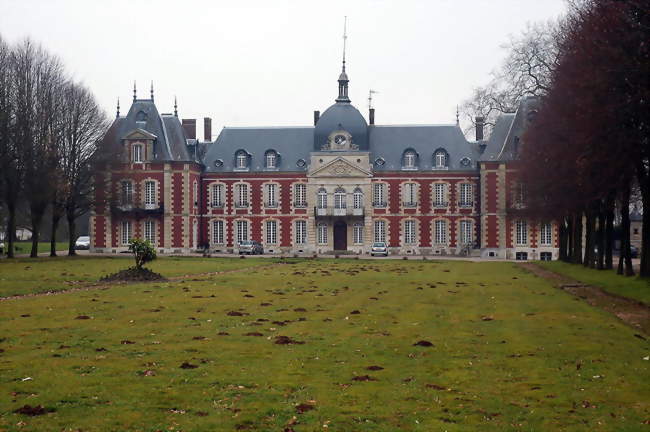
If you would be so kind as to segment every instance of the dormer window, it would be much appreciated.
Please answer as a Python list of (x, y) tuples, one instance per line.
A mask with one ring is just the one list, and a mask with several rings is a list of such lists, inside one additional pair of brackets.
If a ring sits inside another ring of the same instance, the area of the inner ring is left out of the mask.
[(248, 169), (249, 163), (249, 156), (245, 151), (241, 150), (236, 153), (235, 158), (235, 169), (240, 170), (244, 170)]
[(406, 150), (403, 155), (403, 161), (402, 165), (404, 170), (405, 169), (409, 170), (417, 169), (417, 153), (413, 150)]
[(134, 144), (132, 148), (132, 159), (133, 163), (142, 163), (143, 161), (143, 146), (140, 144)]
[(436, 169), (444, 169), (448, 168), (448, 157), (447, 152), (443, 149), (438, 149), (434, 154), (434, 164), (433, 168)]
[(273, 150), (268, 150), (265, 154), (265, 168), (268, 169), (276, 169), (278, 166), (278, 154)]

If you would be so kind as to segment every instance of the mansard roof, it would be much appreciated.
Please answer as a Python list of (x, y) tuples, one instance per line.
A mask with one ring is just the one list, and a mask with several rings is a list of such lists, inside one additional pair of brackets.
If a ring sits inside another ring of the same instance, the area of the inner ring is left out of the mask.
[(122, 140), (126, 139), (135, 132), (139, 132), (144, 135), (144, 139), (152, 139), (154, 143), (154, 161), (192, 161), (187, 150), (185, 133), (178, 118), (170, 114), (159, 114), (153, 100), (138, 99), (134, 101), (126, 116), (116, 118), (104, 137), (101, 146), (103, 152), (108, 155), (119, 154), (122, 150)]
[(520, 102), (516, 112), (503, 114), (498, 118), (489, 140), (485, 151), (481, 160), (486, 161), (510, 161), (516, 159), (519, 148), (522, 135), (536, 112), (538, 104), (538, 98), (530, 96), (522, 99)]

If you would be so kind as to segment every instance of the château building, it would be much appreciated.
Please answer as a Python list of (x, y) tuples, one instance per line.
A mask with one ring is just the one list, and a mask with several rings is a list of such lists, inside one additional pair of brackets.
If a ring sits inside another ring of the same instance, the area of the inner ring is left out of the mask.
[(344, 59), (335, 102), (321, 114), (315, 110), (313, 125), (301, 127), (225, 127), (212, 143), (210, 118), (205, 118), (203, 142), (196, 137), (196, 119), (179, 120), (175, 105), (173, 114), (160, 114), (154, 102), (152, 87), (150, 99), (134, 99), (126, 116), (117, 115), (101, 144), (104, 161), (98, 164), (95, 179), (95, 204), (91, 216), (91, 252), (118, 253), (127, 249), (132, 237), (148, 239), (159, 252), (183, 254), (198, 251), (236, 253), (240, 240), (255, 240), (262, 244), (266, 253), (343, 253), (368, 254), (372, 242), (386, 242), (393, 254), (466, 255), (513, 259), (556, 259), (558, 248), (557, 226), (553, 222), (528, 220), (518, 215), (518, 209), (525, 205), (525, 190), (517, 180), (517, 153), (523, 131), (535, 112), (535, 99), (523, 99), (515, 113), (500, 115), (488, 139), (484, 139), (482, 118), (476, 118), (476, 140), (468, 141), (458, 124), (404, 125), (376, 125), (372, 108), (366, 119), (348, 98), (348, 80)]

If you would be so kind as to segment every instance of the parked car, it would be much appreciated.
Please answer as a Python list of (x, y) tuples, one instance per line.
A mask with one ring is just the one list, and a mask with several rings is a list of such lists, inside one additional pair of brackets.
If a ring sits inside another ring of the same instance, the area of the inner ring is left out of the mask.
[(5, 253), (5, 247), (3, 242), (0, 242), (0, 255)]
[(372, 244), (371, 250), (370, 252), (371, 256), (388, 256), (388, 251), (387, 244), (384, 242), (376, 242)]
[(631, 245), (630, 247), (631, 253), (631, 258), (638, 258), (639, 254), (638, 248), (635, 246)]
[(260, 254), (260, 255), (264, 253), (263, 246), (259, 242), (255, 241), (241, 241), (238, 246), (240, 256), (245, 254), (250, 255), (255, 255)]
[(75, 249), (78, 250), (89, 250), (90, 244), (90, 240), (89, 236), (81, 236), (79, 237), (78, 237), (75, 243)]

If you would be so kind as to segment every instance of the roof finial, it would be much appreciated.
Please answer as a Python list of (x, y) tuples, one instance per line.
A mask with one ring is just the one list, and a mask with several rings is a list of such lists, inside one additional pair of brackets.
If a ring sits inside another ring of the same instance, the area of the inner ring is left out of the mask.
[(345, 72), (346, 61), (345, 57), (346, 51), (347, 29), (347, 16), (345, 16), (344, 19), (344, 25), (343, 44), (343, 48), (342, 67), (342, 71)]
[(340, 102), (349, 103), (350, 101), (348, 94), (348, 84), (349, 80), (346, 71), (346, 62), (345, 57), (346, 51), (347, 29), (347, 17), (345, 17), (344, 23), (343, 46), (342, 71), (338, 79), (339, 85), (339, 95), (335, 102)]
[(456, 125), (459, 126), (459, 108), (457, 104), (456, 111)]
[(153, 100), (154, 102), (154, 92), (153, 79), (151, 82), (150, 93), (152, 102)]
[(174, 113), (175, 117), (178, 117), (177, 104), (177, 98), (175, 94), (174, 99)]
[(135, 102), (137, 98), (137, 91), (136, 86), (136, 82), (134, 79), (133, 92), (133, 101)]
[(117, 105), (116, 118), (119, 118), (120, 112), (120, 105), (119, 96), (117, 99)]

